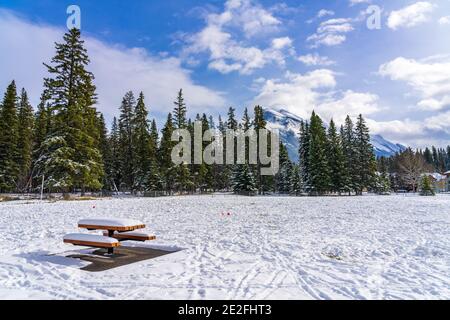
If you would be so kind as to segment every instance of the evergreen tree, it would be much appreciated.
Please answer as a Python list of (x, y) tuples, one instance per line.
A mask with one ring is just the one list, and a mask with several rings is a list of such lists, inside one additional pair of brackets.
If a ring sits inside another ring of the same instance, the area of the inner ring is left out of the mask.
[(136, 101), (133, 92), (130, 91), (125, 94), (120, 108), (119, 127), (119, 146), (121, 181), (121, 188), (132, 190), (134, 186), (135, 176), (134, 177), (135, 153), (133, 136), (134, 130), (133, 126), (134, 120), (134, 111), (136, 107)]
[[(264, 109), (260, 106), (255, 106), (254, 113), (254, 117), (253, 126), (258, 136), (257, 149), (258, 158), (257, 156), (256, 174), (257, 184), (259, 194), (264, 194), (265, 191), (270, 191), (273, 187), (274, 182), (272, 176), (265, 176), (261, 175), (261, 171), (262, 165), (259, 156), (261, 147), (259, 143), (260, 131), (258, 130), (265, 129), (267, 124), (264, 118)], [(270, 146), (271, 142), (270, 141), (271, 138), (269, 134), (268, 141), (268, 146), (269, 150), (267, 150), (269, 155), (271, 153)]]
[[(175, 175), (174, 186), (177, 191), (182, 193), (188, 191), (192, 189), (194, 184), (191, 178), (191, 173), (189, 169), (188, 164), (180, 164), (175, 171)], [(175, 106), (173, 114), (174, 114), (174, 123), (175, 129), (188, 129), (187, 116), (187, 110), (186, 105), (184, 101), (183, 92), (181, 88), (176, 99), (174, 103)]]
[(240, 165), (236, 166), (236, 171), (234, 175), (233, 184), (233, 191), (238, 194), (243, 193), (253, 192), (258, 190), (256, 183), (255, 178), (251, 169), (248, 164), (243, 164), (245, 165)]
[(52, 60), (51, 65), (45, 64), (51, 77), (44, 79), (44, 89), (48, 97), (48, 104), (52, 114), (51, 127), (40, 149), (42, 155), (38, 161), (38, 165), (47, 178), (47, 186), (66, 192), (78, 186), (83, 191), (87, 188), (96, 190), (101, 188), (101, 182), (103, 175), (103, 169), (101, 155), (98, 149), (98, 130), (95, 126), (96, 120), (96, 111), (94, 107), (96, 100), (95, 87), (93, 83), (94, 75), (85, 69), (90, 61), (79, 30), (74, 28), (64, 35), (63, 43), (56, 43), (56, 54)]
[(150, 172), (151, 162), (151, 143), (150, 130), (148, 120), (148, 112), (145, 105), (143, 93), (141, 91), (136, 105), (132, 121), (134, 150), (133, 149), (134, 157), (133, 171), (134, 181), (134, 190), (145, 191), (148, 184), (148, 180)]
[(363, 190), (370, 188), (374, 181), (375, 174), (376, 170), (376, 161), (374, 151), (370, 141), (370, 137), (369, 130), (366, 125), (364, 118), (360, 115), (357, 122), (355, 129), (355, 136), (356, 158), (356, 175), (357, 193), (362, 194)]
[(299, 138), (299, 170), (300, 174), (301, 184), (305, 189), (304, 191), (309, 191), (310, 182), (309, 175), (310, 174), (309, 169), (309, 162), (310, 140), (310, 131), (308, 122), (301, 121), (300, 127)]
[(176, 166), (173, 164), (171, 156), (172, 150), (175, 145), (175, 143), (171, 141), (172, 134), (174, 130), (174, 124), (171, 112), (169, 113), (165, 124), (162, 130), (162, 136), (159, 151), (159, 156), (161, 172), (162, 174), (165, 189), (170, 195), (174, 189), (176, 170)]
[(30, 179), (32, 159), (33, 141), (33, 134), (34, 118), (33, 109), (29, 102), (25, 89), (22, 89), (19, 105), (18, 116), (18, 164), (19, 168), (18, 189), (21, 191), (30, 186)]
[(104, 174), (102, 184), (104, 190), (113, 190), (112, 181), (112, 150), (108, 136), (108, 129), (107, 129), (104, 117), (102, 113), (98, 113), (97, 118), (98, 125), (99, 131), (99, 136), (98, 140), (99, 144), (99, 149), (102, 156), (104, 170)]
[(18, 99), (15, 81), (12, 81), (10, 85), (7, 87), (0, 110), (0, 191), (4, 191), (9, 192), (13, 191), (17, 188), (19, 172), (20, 168), (17, 161), (19, 157), (18, 143), (19, 135), (17, 105)]
[(279, 173), (276, 175), (277, 189), (278, 192), (284, 194), (291, 192), (292, 182), (291, 180), (292, 178), (293, 165), (289, 157), (286, 147), (280, 142), (280, 158), (279, 156), (280, 166)]
[(158, 131), (155, 119), (154, 118), (151, 125), (150, 134), (150, 156), (149, 154), (150, 162), (150, 168), (149, 175), (147, 181), (147, 191), (161, 191), (163, 188), (163, 182), (158, 161), (158, 146), (159, 138)]
[(329, 191), (331, 182), (330, 179), (330, 174), (328, 160), (327, 149), (326, 151), (327, 142), (325, 129), (322, 121), (318, 115), (313, 112), (310, 123), (310, 135), (309, 158), (309, 165), (310, 193), (314, 195), (322, 195)]
[(185, 101), (184, 103), (183, 91), (181, 88), (178, 93), (176, 101), (174, 102), (175, 108), (173, 114), (174, 122), (176, 129), (185, 129), (187, 126), (187, 111)]
[(291, 172), (291, 176), (290, 180), (291, 190), (290, 188), (291, 193), (296, 195), (296, 196), (300, 195), (303, 191), (303, 188), (301, 174), (300, 166), (298, 165), (293, 165), (293, 168)]
[(345, 166), (345, 159), (340, 136), (338, 135), (337, 130), (335, 124), (332, 119), (328, 130), (328, 144), (327, 149), (328, 157), (328, 161), (330, 172), (331, 190), (340, 194), (345, 190), (346, 179)]
[(118, 118), (114, 117), (111, 128), (111, 132), (109, 136), (108, 146), (110, 149), (110, 165), (109, 182), (111, 187), (114, 191), (118, 191), (122, 181), (121, 174), (121, 155), (120, 153), (122, 149), (120, 145), (120, 131), (117, 119)]
[(348, 191), (349, 193), (357, 191), (357, 183), (356, 185), (357, 177), (357, 171), (356, 164), (357, 160), (356, 157), (356, 153), (354, 127), (351, 117), (347, 116), (345, 121), (345, 125), (341, 129), (341, 135), (343, 151), (345, 156), (345, 171), (347, 176), (346, 179), (346, 183), (344, 186), (345, 191)]
[(421, 179), (420, 188), (421, 192), (419, 193), (423, 196), (433, 196), (435, 195), (435, 191), (433, 187), (430, 179), (428, 175), (423, 175)]

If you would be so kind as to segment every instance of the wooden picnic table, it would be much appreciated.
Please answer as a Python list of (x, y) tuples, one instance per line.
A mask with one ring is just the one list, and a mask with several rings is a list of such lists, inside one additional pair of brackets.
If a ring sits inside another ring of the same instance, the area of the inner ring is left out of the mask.
[[(107, 230), (107, 237), (114, 238), (115, 232), (122, 233), (133, 231), (140, 229), (143, 229), (147, 226), (141, 222), (137, 220), (127, 219), (83, 219), (78, 222), (78, 227), (90, 230)], [(112, 246), (111, 248), (108, 248), (108, 253), (113, 255), (114, 249)]]

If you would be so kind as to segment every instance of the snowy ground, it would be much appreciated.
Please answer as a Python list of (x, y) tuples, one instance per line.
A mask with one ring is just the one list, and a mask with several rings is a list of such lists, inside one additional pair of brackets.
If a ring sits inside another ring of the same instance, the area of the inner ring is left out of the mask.
[[(89, 299), (348, 299), (450, 299), (450, 195), (428, 198), (411, 196), (319, 198), (263, 197), (253, 198), (216, 195), (149, 199), (122, 199), (79, 202), (14, 202), (0, 203), (0, 298)], [(63, 244), (62, 239), (65, 233), (77, 232), (76, 224), (79, 219), (92, 217), (117, 217), (143, 220), (159, 238), (155, 246), (180, 248), (184, 250), (158, 258), (99, 273), (91, 273), (79, 270), (82, 262), (50, 254), (81, 249)]]

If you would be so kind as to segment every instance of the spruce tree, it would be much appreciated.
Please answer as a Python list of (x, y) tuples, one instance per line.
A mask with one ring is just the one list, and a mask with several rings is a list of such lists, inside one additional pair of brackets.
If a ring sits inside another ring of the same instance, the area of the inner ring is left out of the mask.
[(258, 190), (255, 178), (251, 169), (248, 164), (243, 164), (245, 165), (240, 165), (236, 166), (236, 170), (234, 175), (233, 184), (233, 191), (237, 194), (241, 194), (243, 193), (248, 194)]
[(290, 191), (291, 193), (296, 195), (297, 196), (299, 195), (303, 192), (303, 188), (301, 174), (300, 166), (294, 164), (291, 172), (290, 183)]
[(145, 105), (144, 96), (141, 91), (134, 112), (134, 116), (132, 120), (133, 138), (132, 137), (134, 151), (133, 152), (134, 155), (133, 174), (134, 179), (133, 184), (133, 190), (144, 191), (148, 184), (148, 180), (150, 172), (151, 162), (151, 156), (152, 152), (151, 147), (151, 143), (150, 130), (148, 120), (148, 111)]
[(433, 187), (430, 179), (428, 175), (423, 175), (421, 179), (420, 186), (420, 194), (423, 196), (433, 196), (435, 195), (435, 191)]
[(175, 106), (173, 114), (174, 122), (176, 129), (185, 129), (187, 126), (187, 111), (185, 101), (184, 103), (183, 91), (184, 90), (180, 89), (177, 96), (176, 100), (174, 103)]
[(370, 188), (374, 181), (376, 169), (376, 161), (374, 151), (370, 141), (370, 137), (369, 130), (362, 115), (359, 115), (358, 120), (355, 127), (355, 136), (356, 158), (356, 177), (357, 193), (361, 195), (364, 189)]
[(33, 139), (33, 134), (34, 118), (33, 109), (29, 102), (25, 89), (22, 89), (18, 110), (18, 163), (19, 167), (18, 188), (21, 191), (30, 186), (30, 179), (32, 159)]
[(332, 119), (328, 130), (328, 143), (327, 149), (328, 157), (328, 161), (330, 172), (331, 190), (340, 194), (345, 188), (346, 181), (345, 164), (345, 159), (340, 136), (338, 135), (337, 130), (335, 124)]
[(174, 189), (176, 170), (176, 166), (173, 164), (171, 156), (172, 150), (175, 144), (171, 139), (174, 128), (174, 124), (171, 112), (169, 113), (165, 124), (162, 130), (162, 136), (158, 156), (160, 163), (159, 163), (163, 177), (163, 181), (165, 189), (170, 195)]
[(108, 129), (107, 129), (104, 117), (102, 113), (98, 113), (97, 117), (97, 121), (99, 130), (99, 136), (98, 140), (99, 144), (99, 149), (102, 156), (104, 172), (103, 180), (102, 182), (104, 190), (113, 190), (112, 179), (112, 148), (109, 142), (108, 133)]
[(302, 188), (306, 189), (301, 191), (309, 191), (310, 180), (309, 161), (310, 137), (310, 131), (308, 122), (301, 121), (300, 127), (299, 138), (299, 169)]
[(9, 192), (13, 191), (17, 189), (19, 173), (20, 168), (18, 162), (19, 156), (18, 143), (19, 135), (18, 116), (17, 107), (18, 99), (15, 81), (12, 81), (10, 85), (7, 88), (0, 109), (0, 191)]
[(134, 113), (136, 106), (135, 98), (133, 92), (130, 91), (125, 94), (120, 108), (119, 127), (120, 168), (121, 176), (121, 188), (133, 190), (135, 178), (134, 174), (135, 156), (135, 152), (133, 136), (134, 130), (133, 126), (134, 120)]
[(326, 133), (321, 118), (313, 112), (310, 122), (310, 135), (309, 158), (309, 175), (310, 193), (313, 195), (322, 195), (329, 191), (331, 183), (330, 178), (330, 173), (328, 161), (328, 154), (326, 149), (327, 145)]
[[(262, 129), (266, 129), (267, 122), (264, 118), (264, 112), (262, 106), (255, 106), (254, 112), (254, 116), (253, 127), (256, 132), (258, 137), (257, 148), (257, 153), (258, 155), (257, 160), (257, 164), (255, 170), (256, 170), (255, 177), (256, 175), (258, 190), (259, 194), (264, 194), (264, 192), (273, 189), (273, 176), (265, 176), (261, 175), (261, 171), (262, 165), (259, 156), (261, 147), (259, 143), (260, 131), (258, 131)], [(270, 147), (270, 140), (271, 138), (269, 134), (268, 140), (267, 138), (269, 150), (262, 150), (268, 154), (272, 153), (271, 152)]]
[(150, 153), (149, 157), (150, 161), (150, 169), (147, 181), (147, 191), (161, 191), (163, 188), (163, 182), (158, 161), (158, 152), (159, 136), (157, 126), (155, 119), (153, 119), (151, 124), (150, 135)]
[(283, 143), (280, 142), (280, 154), (279, 158), (280, 168), (278, 173), (276, 176), (276, 184), (277, 184), (276, 188), (279, 193), (286, 194), (291, 191), (292, 183), (291, 179), (292, 179), (293, 164), (289, 158), (287, 150)]
[(47, 186), (65, 192), (77, 187), (83, 191), (87, 188), (95, 190), (100, 189), (102, 185), (103, 169), (101, 155), (98, 149), (98, 140), (99, 133), (95, 126), (96, 120), (96, 111), (94, 105), (96, 101), (95, 87), (93, 83), (94, 75), (86, 69), (90, 61), (79, 30), (74, 28), (64, 35), (63, 42), (56, 44), (56, 54), (50, 64), (45, 64), (50, 76), (44, 80), (44, 89), (48, 97), (48, 104), (52, 114), (51, 127), (40, 149), (42, 155), (38, 162), (38, 165), (47, 178)]
[(121, 174), (121, 153), (122, 149), (120, 145), (120, 132), (118, 122), (115, 116), (112, 123), (111, 130), (108, 140), (108, 146), (110, 149), (110, 165), (109, 182), (111, 186), (111, 189), (117, 192), (120, 187), (122, 179)]
[(347, 116), (344, 125), (341, 130), (342, 145), (345, 157), (345, 163), (346, 161), (345, 169), (347, 177), (347, 181), (344, 187), (347, 192), (348, 190), (349, 196), (352, 192), (356, 192), (358, 188), (357, 183), (357, 175), (358, 175), (356, 163), (357, 161), (356, 154), (356, 146), (353, 122), (349, 116)]
[[(182, 193), (191, 190), (193, 186), (193, 182), (191, 178), (191, 173), (188, 164), (180, 164), (176, 169), (175, 174), (175, 178), (174, 185), (176, 190)], [(186, 103), (185, 105), (182, 88), (180, 90), (174, 103), (175, 107), (173, 112), (174, 116), (174, 123), (175, 129), (188, 129), (187, 112)]]

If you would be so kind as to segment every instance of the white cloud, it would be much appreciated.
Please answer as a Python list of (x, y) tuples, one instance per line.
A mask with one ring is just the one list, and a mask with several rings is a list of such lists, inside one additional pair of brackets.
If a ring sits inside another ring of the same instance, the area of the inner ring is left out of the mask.
[[(134, 48), (126, 48), (116, 45), (110, 45), (88, 36), (84, 36), (91, 60), (89, 68), (96, 76), (95, 84), (97, 85), (99, 97), (99, 108), (109, 119), (116, 114), (123, 95), (127, 90), (143, 91), (146, 96), (146, 101), (151, 111), (165, 113), (173, 107), (172, 102), (179, 88), (183, 88), (186, 95), (186, 101), (192, 111), (208, 108), (219, 108), (225, 106), (225, 101), (221, 94), (197, 84), (191, 79), (189, 71), (181, 67), (179, 59), (167, 57), (154, 56), (142, 49)], [(54, 41), (61, 41), (64, 30), (48, 26), (33, 24), (23, 20), (4, 10), (0, 10), (0, 50), (2, 54), (0, 61), (0, 84), (4, 89), (8, 82), (15, 79), (19, 85), (27, 89), (34, 105), (36, 105), (41, 94), (43, 78), (47, 74), (42, 62), (49, 62), (54, 53)]]
[[(187, 61), (190, 56), (202, 53), (208, 53), (210, 62), (208, 67), (223, 73), (228, 73), (234, 71), (238, 71), (243, 74), (250, 74), (255, 70), (274, 62), (284, 66), (285, 62), (285, 56), (284, 49), (289, 49), (289, 53), (292, 53), (292, 40), (287, 37), (276, 38), (272, 40), (271, 46), (263, 49), (251, 44), (245, 44), (245, 42), (250, 42), (250, 39), (256, 36), (266, 35), (277, 30), (281, 22), (273, 16), (271, 12), (253, 3), (249, 0), (230, 0), (225, 3), (225, 7), (223, 12), (219, 14), (213, 13), (206, 16), (206, 25), (200, 32), (189, 35), (184, 39), (188, 45), (183, 49), (183, 54)], [(232, 33), (237, 30), (236, 35), (243, 33), (247, 41), (238, 41)]]
[(387, 24), (390, 29), (396, 30), (402, 27), (407, 28), (413, 27), (426, 22), (430, 19), (430, 15), (434, 9), (435, 5), (429, 2), (421, 1), (396, 11), (392, 11), (389, 16)]
[(315, 54), (310, 54), (304, 55), (299, 57), (298, 60), (308, 66), (327, 66), (334, 65), (335, 61), (330, 60), (329, 58), (325, 56), (321, 56), (317, 53), (313, 53)]
[(443, 16), (445, 17), (441, 17), (438, 21), (439, 24), (442, 25), (449, 25), (450, 23), (450, 16)]
[(353, 6), (359, 4), (365, 3), (369, 3), (372, 1), (370, 0), (350, 0), (350, 6)]
[(400, 57), (380, 66), (379, 71), (380, 75), (388, 77), (393, 80), (405, 82), (414, 89), (421, 99), (418, 103), (418, 107), (428, 110), (441, 110), (450, 106), (450, 62), (446, 56), (434, 56), (420, 61)]
[(334, 72), (328, 69), (318, 69), (304, 74), (299, 74), (287, 73), (284, 81), (276, 80), (266, 80), (253, 102), (271, 108), (282, 108), (287, 110), (304, 118), (308, 118), (313, 110), (314, 110), (328, 121), (333, 117), (337, 122), (342, 123), (347, 115), (356, 116), (361, 113), (368, 115), (376, 112), (380, 110), (378, 106), (378, 96), (368, 93), (360, 93), (349, 90), (341, 92), (334, 89), (337, 85)]
[(331, 10), (321, 9), (317, 14), (317, 18), (321, 18), (327, 16), (332, 16), (336, 13), (335, 12)]
[(312, 35), (307, 38), (307, 42), (313, 42), (312, 47), (318, 47), (322, 45), (329, 46), (335, 46), (340, 44), (346, 41), (346, 34), (354, 30), (350, 19), (338, 18), (340, 19), (330, 19), (325, 21), (320, 24), (316, 32)]
[(280, 38), (276, 38), (272, 40), (272, 48), (279, 50), (287, 47), (291, 47), (292, 45), (292, 40), (288, 37), (284, 37)]

